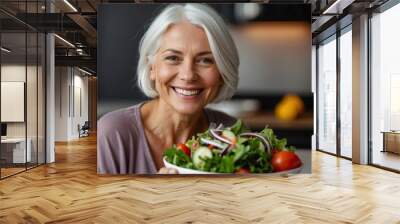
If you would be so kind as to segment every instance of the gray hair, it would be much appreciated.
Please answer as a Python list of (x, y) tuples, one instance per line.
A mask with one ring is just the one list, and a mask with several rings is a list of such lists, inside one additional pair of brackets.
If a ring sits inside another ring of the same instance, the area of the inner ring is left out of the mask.
[(140, 41), (139, 52), (140, 56), (137, 69), (138, 80), (138, 84), (143, 93), (147, 96), (153, 98), (158, 96), (158, 93), (155, 89), (155, 84), (150, 78), (150, 71), (152, 60), (159, 48), (161, 37), (170, 25), (176, 23), (180, 22), (186, 19), (191, 23), (200, 27), (204, 30), (209, 41), (210, 48), (215, 60), (218, 69), (224, 82), (220, 89), (218, 94), (212, 102), (218, 102), (232, 97), (237, 88), (239, 79), (238, 75), (239, 59), (236, 46), (230, 34), (227, 26), (221, 17), (210, 7), (204, 4), (191, 3), (182, 5), (178, 4), (174, 4), (167, 7), (156, 17)]

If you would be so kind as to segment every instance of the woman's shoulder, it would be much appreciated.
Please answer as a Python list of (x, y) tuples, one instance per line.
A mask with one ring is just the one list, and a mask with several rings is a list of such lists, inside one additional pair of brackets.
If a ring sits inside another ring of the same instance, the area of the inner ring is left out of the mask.
[(206, 108), (205, 110), (207, 114), (209, 121), (209, 122), (213, 122), (218, 124), (222, 123), (225, 126), (232, 126), (237, 120), (238, 119), (234, 117), (229, 115), (224, 112), (209, 108)]
[(145, 142), (143, 136), (141, 127), (139, 105), (135, 105), (130, 107), (120, 109), (107, 113), (99, 119), (97, 131), (97, 161), (98, 173), (105, 174), (124, 174), (141, 172), (147, 168), (143, 162), (146, 158), (145, 152), (143, 151)]
[(134, 126), (135, 130), (138, 124), (138, 116), (140, 116), (139, 109), (139, 103), (138, 105), (134, 105), (129, 107), (123, 108), (109, 112), (104, 115), (99, 119), (98, 124), (98, 129), (102, 130), (113, 129), (123, 129), (125, 130), (130, 129)]

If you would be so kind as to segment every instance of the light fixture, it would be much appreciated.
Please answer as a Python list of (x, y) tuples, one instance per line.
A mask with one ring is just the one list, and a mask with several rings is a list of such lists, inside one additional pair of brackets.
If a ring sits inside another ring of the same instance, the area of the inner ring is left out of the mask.
[(4, 47), (1, 47), (1, 51), (3, 51), (7, 53), (10, 53), (12, 51)]
[(74, 45), (70, 42), (60, 36), (56, 34), (53, 35), (68, 45), (73, 48), (75, 48), (75, 45)]
[(78, 67), (77, 66), (78, 70), (79, 70), (84, 73), (90, 76), (91, 76), (93, 75), (89, 72), (85, 70)]
[(342, 11), (346, 8), (356, 0), (337, 0), (326, 9), (324, 11), (322, 14), (326, 15), (327, 14), (340, 14), (344, 12)]
[(234, 7), (236, 17), (240, 20), (244, 21), (248, 21), (254, 19), (258, 16), (259, 16), (262, 11), (262, 5), (261, 5), (257, 3), (238, 3), (240, 4), (235, 4), (235, 9)]
[(78, 12), (78, 10), (67, 0), (63, 0), (65, 4), (67, 4), (74, 12)]

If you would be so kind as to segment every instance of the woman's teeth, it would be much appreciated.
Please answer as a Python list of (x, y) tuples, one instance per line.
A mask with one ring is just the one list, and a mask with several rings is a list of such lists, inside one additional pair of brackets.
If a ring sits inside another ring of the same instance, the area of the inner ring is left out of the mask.
[(174, 90), (178, 93), (182, 95), (188, 96), (192, 96), (197, 95), (200, 93), (200, 90), (188, 90), (177, 88), (175, 86)]

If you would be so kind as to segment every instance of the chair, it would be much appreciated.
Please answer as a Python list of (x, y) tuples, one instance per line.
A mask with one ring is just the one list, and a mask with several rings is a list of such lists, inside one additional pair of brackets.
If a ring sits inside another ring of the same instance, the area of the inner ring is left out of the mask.
[(80, 128), (80, 125), (78, 125), (79, 137), (79, 138), (83, 137), (87, 137), (89, 134), (90, 124), (89, 126), (89, 121), (85, 121), (85, 122)]

